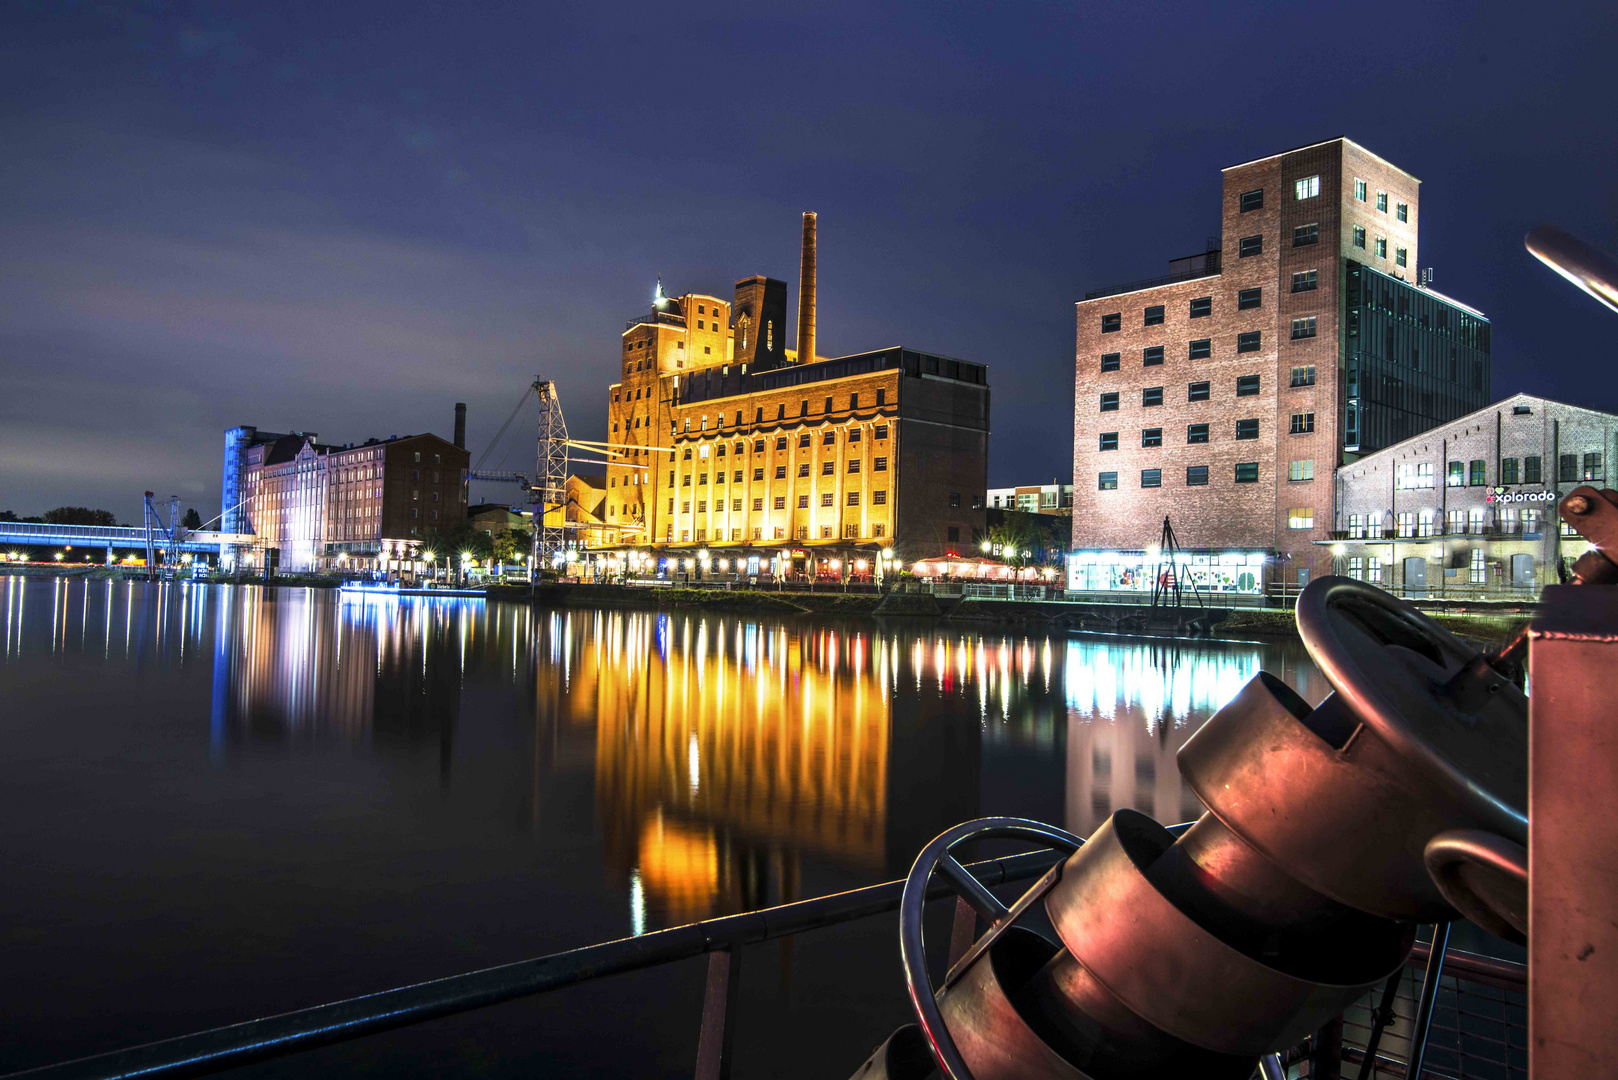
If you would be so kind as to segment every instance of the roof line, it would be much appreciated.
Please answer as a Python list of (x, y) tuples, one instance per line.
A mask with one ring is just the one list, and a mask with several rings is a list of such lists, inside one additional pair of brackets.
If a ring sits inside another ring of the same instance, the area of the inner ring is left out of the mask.
[(1360, 151), (1418, 183), (1422, 182), (1418, 177), (1364, 146), (1345, 136), (1318, 141), (1264, 156), (1223, 168), (1222, 172), (1229, 171), (1290, 154), (1335, 142), (1341, 142), (1353, 146)]

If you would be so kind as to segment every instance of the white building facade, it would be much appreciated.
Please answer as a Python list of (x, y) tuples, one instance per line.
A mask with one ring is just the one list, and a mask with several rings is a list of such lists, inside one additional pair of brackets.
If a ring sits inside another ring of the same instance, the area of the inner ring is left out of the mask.
[(1330, 541), (1335, 571), (1412, 598), (1534, 597), (1542, 586), (1558, 582), (1557, 565), (1570, 566), (1590, 545), (1560, 522), (1557, 505), (1577, 485), (1607, 486), (1606, 467), (1617, 447), (1618, 416), (1519, 394), (1337, 468), (1336, 518)]

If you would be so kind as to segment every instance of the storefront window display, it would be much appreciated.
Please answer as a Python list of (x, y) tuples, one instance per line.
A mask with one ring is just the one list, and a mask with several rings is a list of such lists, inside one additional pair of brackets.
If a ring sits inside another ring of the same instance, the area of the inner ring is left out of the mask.
[[(1160, 556), (1142, 550), (1126, 551), (1079, 551), (1069, 557), (1068, 590), (1086, 592), (1129, 591), (1150, 592), (1160, 572), (1166, 571)], [(1174, 560), (1182, 590), (1195, 588), (1208, 593), (1240, 593), (1255, 594), (1260, 593), (1265, 552), (1181, 553)]]

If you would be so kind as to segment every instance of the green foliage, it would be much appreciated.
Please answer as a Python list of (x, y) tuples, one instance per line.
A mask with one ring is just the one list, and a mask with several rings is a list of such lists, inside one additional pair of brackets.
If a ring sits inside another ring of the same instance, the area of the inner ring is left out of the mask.
[(44, 523), (91, 526), (115, 526), (117, 522), (113, 514), (108, 511), (76, 506), (64, 506), (47, 511), (44, 516)]
[(462, 555), (466, 553), (479, 560), (487, 560), (494, 555), (493, 542), (489, 534), (464, 522), (450, 529), (428, 529), (422, 535), (422, 551), (431, 552), (438, 561), (448, 560), (459, 562)]
[(520, 529), (509, 529), (494, 535), (492, 539), (493, 557), (499, 562), (509, 564), (516, 562), (516, 556), (521, 555), (526, 559), (530, 552), (532, 535), (529, 531)]

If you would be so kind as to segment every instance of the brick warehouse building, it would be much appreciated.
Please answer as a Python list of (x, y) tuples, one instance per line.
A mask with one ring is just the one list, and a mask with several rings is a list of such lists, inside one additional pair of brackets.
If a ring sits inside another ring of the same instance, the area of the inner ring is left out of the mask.
[(320, 443), (314, 433), (276, 434), (240, 426), (227, 431), (222, 490), (231, 531), (255, 535), (252, 549), (228, 553), (226, 566), (298, 572), (337, 568), (395, 573), (419, 571), (417, 556), (425, 533), (451, 530), (466, 520), (468, 451), (433, 434), (369, 440), (361, 444), (336, 446)]
[(806, 213), (796, 350), (787, 347), (786, 284), (760, 275), (738, 281), (731, 301), (696, 292), (669, 299), (659, 289), (653, 310), (630, 320), (623, 335), (622, 376), (609, 390), (609, 442), (625, 449), (608, 471), (604, 523), (641, 539), (628, 545), (661, 553), (709, 550), (715, 559), (738, 559), (737, 572), (803, 575), (851, 572), (860, 561), (868, 573), (878, 551), (889, 548), (906, 561), (965, 550), (983, 530), (990, 397), (985, 366), (897, 347), (826, 359), (815, 354), (815, 216)]
[(1083, 590), (1150, 589), (1155, 561), (1149, 554), (1168, 516), (1200, 586), (1220, 592), (1296, 587), (1332, 567), (1326, 541), (1335, 515), (1334, 471), (1345, 462), (1481, 408), (1489, 400), (1489, 323), (1482, 314), (1415, 283), (1420, 181), (1347, 139), (1339, 138), (1223, 169), (1222, 239), (1217, 249), (1172, 263), (1166, 278), (1088, 293), (1076, 306), (1075, 489), (1070, 587)]

